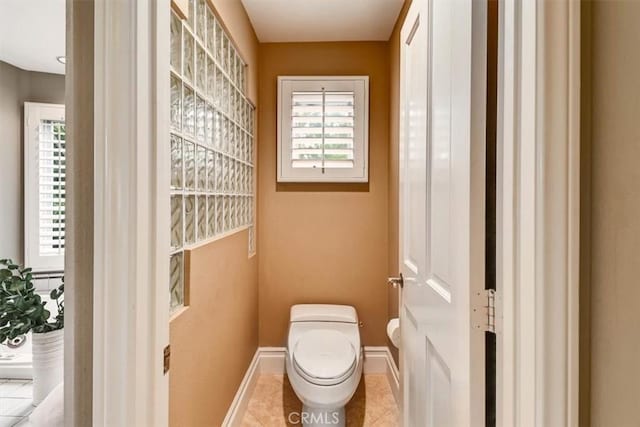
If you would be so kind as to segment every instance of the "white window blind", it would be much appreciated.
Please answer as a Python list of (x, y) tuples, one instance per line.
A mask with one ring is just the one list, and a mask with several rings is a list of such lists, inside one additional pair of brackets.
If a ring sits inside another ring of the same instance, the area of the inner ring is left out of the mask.
[(291, 155), (293, 168), (354, 168), (354, 92), (292, 92), (292, 134)]
[(278, 122), (278, 182), (362, 182), (368, 180), (368, 134), (368, 77), (279, 77)]
[(64, 266), (65, 232), (65, 181), (66, 167), (65, 152), (66, 136), (64, 116), (64, 106), (47, 104), (25, 103), (25, 265), (31, 267), (36, 271), (62, 271)]
[(41, 120), (39, 127), (38, 154), (39, 160), (38, 176), (39, 186), (39, 252), (41, 256), (60, 255), (64, 254), (65, 215), (65, 122), (58, 120)]

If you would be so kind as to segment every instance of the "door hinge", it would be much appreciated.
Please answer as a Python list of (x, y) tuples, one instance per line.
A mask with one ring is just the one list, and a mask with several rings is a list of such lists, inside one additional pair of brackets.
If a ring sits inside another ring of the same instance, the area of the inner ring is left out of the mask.
[(170, 349), (170, 345), (168, 345), (164, 348), (163, 353), (163, 358), (164, 374), (165, 374), (169, 371), (170, 367), (170, 353), (171, 353)]
[(487, 289), (475, 293), (473, 308), (473, 327), (479, 330), (494, 333), (497, 331), (496, 313), (496, 291), (492, 289)]

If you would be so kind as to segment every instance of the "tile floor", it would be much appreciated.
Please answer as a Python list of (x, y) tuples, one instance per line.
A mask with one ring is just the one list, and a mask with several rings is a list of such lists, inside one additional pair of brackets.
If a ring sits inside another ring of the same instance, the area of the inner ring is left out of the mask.
[(28, 417), (34, 408), (32, 405), (32, 380), (8, 380), (0, 379), (0, 427), (24, 426), (28, 424)]
[[(260, 375), (250, 400), (242, 423), (242, 427), (272, 427), (299, 426), (299, 424), (292, 424), (288, 419), (288, 415), (292, 412), (301, 412), (302, 406), (285, 375)], [(356, 392), (346, 408), (346, 427), (399, 427), (399, 412), (389, 384), (386, 375), (380, 374), (364, 375)]]

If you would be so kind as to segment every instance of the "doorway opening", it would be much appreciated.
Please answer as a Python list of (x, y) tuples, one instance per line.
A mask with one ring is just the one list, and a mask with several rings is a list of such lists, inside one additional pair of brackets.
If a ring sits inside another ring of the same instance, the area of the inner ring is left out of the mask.
[(64, 401), (63, 381), (64, 371), (64, 294), (66, 219), (66, 117), (65, 113), (66, 35), (66, 6), (64, 0), (9, 0), (2, 3), (0, 15), (0, 125), (3, 130), (3, 166), (0, 172), (0, 180), (3, 184), (3, 201), (0, 216), (0, 360), (0, 425), (62, 426)]

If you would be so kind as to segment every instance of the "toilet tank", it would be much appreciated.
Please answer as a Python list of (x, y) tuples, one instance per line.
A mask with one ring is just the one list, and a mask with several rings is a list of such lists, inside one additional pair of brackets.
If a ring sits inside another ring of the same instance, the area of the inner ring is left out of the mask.
[(290, 322), (303, 322), (318, 321), (331, 322), (354, 323), (358, 322), (357, 314), (355, 308), (351, 306), (343, 305), (315, 304), (299, 304), (291, 307), (290, 316)]

